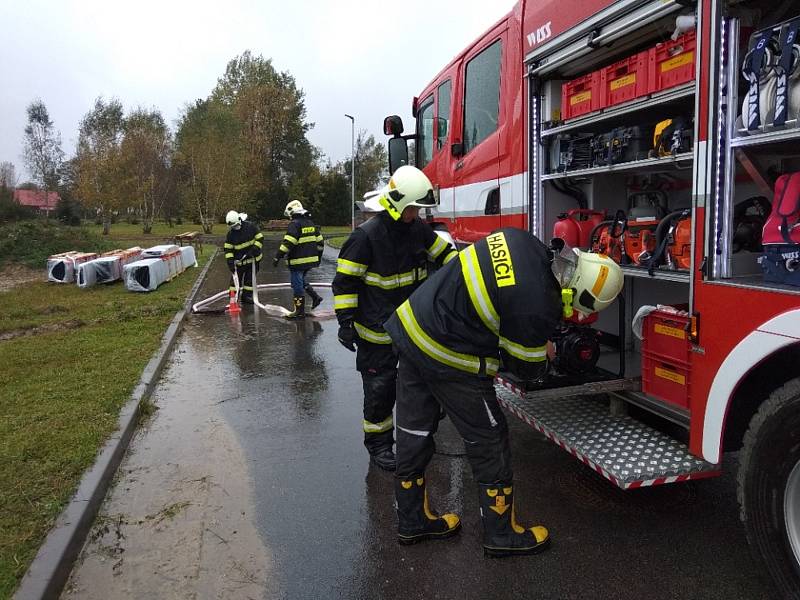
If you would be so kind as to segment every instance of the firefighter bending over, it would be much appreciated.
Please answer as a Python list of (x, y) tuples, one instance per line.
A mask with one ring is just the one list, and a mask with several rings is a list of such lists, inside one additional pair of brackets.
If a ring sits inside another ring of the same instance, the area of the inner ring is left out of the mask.
[(273, 260), (273, 266), (277, 266), (282, 257), (287, 256), (287, 261), (290, 272), (290, 280), (293, 292), (293, 311), (286, 315), (287, 319), (305, 318), (305, 294), (312, 298), (312, 310), (320, 304), (323, 299), (306, 280), (306, 275), (309, 269), (319, 266), (324, 247), (323, 238), (318, 227), (314, 223), (309, 212), (305, 210), (301, 202), (297, 200), (292, 200), (286, 205), (284, 215), (291, 218), (287, 231), (279, 248)]
[[(262, 241), (263, 235), (255, 224), (247, 220), (246, 214), (231, 210), (226, 215), (226, 223), (229, 227), (224, 245), (224, 252), (228, 267), (232, 274), (237, 273), (241, 289), (240, 300), (243, 304), (253, 304), (252, 264), (255, 263), (257, 272), (262, 258)], [(235, 289), (232, 279), (230, 289)]]
[(401, 545), (453, 535), (460, 529), (460, 520), (455, 514), (433, 515), (427, 502), (425, 470), (432, 456), (441, 405), (461, 435), (479, 490), (479, 501), (484, 531), (483, 549), (487, 555), (534, 554), (549, 544), (548, 530), (541, 526), (523, 528), (515, 522), (513, 477), (507, 422), (497, 402), (493, 380), (502, 360), (504, 367), (523, 379), (536, 379), (547, 373), (547, 344), (564, 313), (571, 316), (573, 308), (584, 315), (599, 311), (611, 304), (622, 288), (623, 278), (620, 267), (607, 256), (576, 251), (562, 252), (554, 262), (552, 252), (536, 238), (520, 229), (504, 228), (470, 246), (401, 305), (384, 326), (399, 353), (397, 416), (397, 468), (394, 479), (399, 523), (398, 538)]
[(433, 231), (430, 226), (418, 217), (419, 207), (435, 206), (431, 183), (422, 171), (410, 166), (401, 166), (392, 176), (377, 199), (384, 210), (354, 230), (340, 251), (333, 287), (335, 309), (340, 327), (339, 340), (348, 350), (355, 351), (357, 343), (356, 369), (361, 373), (364, 393), (363, 419), (364, 443), (374, 464), (385, 470), (395, 470), (395, 456), (393, 450), (393, 418), (397, 373), (397, 357), (382, 324), (427, 277), (427, 261), (443, 264), (458, 256), (456, 250)]

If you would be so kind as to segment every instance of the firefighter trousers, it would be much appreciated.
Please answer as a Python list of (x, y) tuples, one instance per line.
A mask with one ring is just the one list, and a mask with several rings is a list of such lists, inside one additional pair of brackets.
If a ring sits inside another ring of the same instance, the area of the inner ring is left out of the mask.
[(391, 345), (377, 344), (359, 340), (356, 359), (357, 369), (361, 372), (364, 396), (363, 413), (364, 444), (371, 455), (391, 449), (394, 442), (394, 431), (393, 412), (396, 396), (397, 366), (397, 357)]
[[(239, 280), (240, 290), (241, 288), (240, 299), (244, 302), (248, 302), (252, 303), (253, 295), (252, 264), (245, 264), (235, 266)], [(230, 287), (230, 291), (235, 289), (233, 278), (231, 278)], [(256, 272), (259, 272), (260, 262), (256, 262)]]
[(426, 374), (401, 352), (399, 359), (397, 394), (397, 437), (396, 450), (397, 464), (396, 477), (407, 478), (423, 474), (435, 451), (434, 435), (437, 431), (441, 406), (448, 415), (464, 441), (467, 455), (476, 482), (489, 483), (512, 480), (513, 475), (507, 422), (498, 403), (492, 377), (466, 375), (447, 379), (436, 378)]

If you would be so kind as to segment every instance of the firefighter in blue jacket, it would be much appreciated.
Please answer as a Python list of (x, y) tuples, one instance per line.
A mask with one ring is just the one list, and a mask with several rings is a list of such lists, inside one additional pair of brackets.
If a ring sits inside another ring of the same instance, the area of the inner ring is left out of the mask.
[(287, 319), (305, 318), (305, 293), (312, 298), (312, 309), (316, 308), (323, 300), (306, 280), (306, 276), (309, 269), (319, 266), (324, 247), (324, 242), (319, 227), (315, 225), (309, 212), (305, 210), (301, 202), (297, 200), (293, 200), (286, 205), (284, 215), (292, 218), (282, 242), (273, 260), (273, 266), (277, 266), (280, 260), (286, 255), (290, 274), (290, 279), (293, 292), (293, 311), (286, 315)]
[[(262, 258), (262, 243), (263, 235), (255, 224), (247, 220), (246, 214), (231, 210), (226, 215), (226, 223), (229, 228), (224, 245), (224, 253), (228, 267), (232, 274), (237, 273), (241, 290), (240, 301), (244, 304), (253, 304), (252, 264), (255, 263), (257, 272)], [(235, 290), (232, 280), (230, 289)]]
[(419, 208), (435, 206), (431, 183), (422, 171), (410, 166), (403, 166), (397, 169), (376, 199), (384, 210), (354, 230), (341, 249), (333, 282), (334, 306), (339, 324), (339, 340), (348, 350), (355, 351), (357, 343), (356, 369), (361, 373), (364, 395), (363, 418), (364, 442), (373, 463), (384, 470), (395, 470), (393, 413), (397, 372), (397, 359), (389, 337), (383, 329), (383, 322), (427, 279), (427, 263), (444, 264), (457, 256), (456, 250), (418, 217)]
[(458, 259), (445, 266), (398, 308), (384, 326), (399, 353), (397, 416), (397, 469), (395, 475), (395, 492), (399, 522), (398, 541), (403, 544), (450, 536), (459, 530), (460, 520), (454, 513), (436, 517), (428, 507), (424, 472), (434, 452), (434, 438), (441, 405), (463, 438), (479, 492), (486, 555), (534, 554), (549, 544), (548, 530), (541, 526), (523, 528), (515, 522), (513, 477), (507, 423), (497, 401), (492, 379), (501, 365), (523, 379), (537, 379), (547, 371), (547, 346), (564, 313), (592, 314), (611, 304), (621, 289), (623, 278), (620, 267), (605, 255), (577, 252), (560, 253), (555, 261), (551, 250), (528, 232), (505, 227), (462, 251)]

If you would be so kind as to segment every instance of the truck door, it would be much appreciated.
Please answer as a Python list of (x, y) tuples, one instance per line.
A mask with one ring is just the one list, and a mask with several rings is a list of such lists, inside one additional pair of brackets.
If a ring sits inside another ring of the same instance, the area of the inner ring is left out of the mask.
[(437, 220), (445, 222), (452, 232), (455, 217), (453, 163), (451, 159), (450, 146), (452, 115), (451, 116), (453, 77), (447, 72), (433, 84), (432, 91), (419, 103), (416, 125), (416, 165), (423, 170), (433, 183), (435, 193), (439, 203), (435, 216)]
[(501, 198), (499, 182), (499, 137), (501, 67), (506, 38), (506, 24), (502, 23), (466, 54), (460, 68), (463, 85), (460, 100), (463, 112), (459, 134), (463, 155), (452, 157), (455, 185), (455, 212), (458, 222), (456, 236), (460, 241), (473, 242), (492, 230), (501, 226)]

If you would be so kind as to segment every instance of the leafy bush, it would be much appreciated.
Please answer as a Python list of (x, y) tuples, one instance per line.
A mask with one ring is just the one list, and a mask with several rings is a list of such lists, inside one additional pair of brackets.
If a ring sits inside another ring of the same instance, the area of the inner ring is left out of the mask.
[(55, 214), (57, 220), (65, 225), (76, 226), (81, 224), (81, 208), (79, 204), (68, 196), (63, 196), (60, 199), (56, 207)]
[(13, 189), (0, 186), (0, 223), (5, 223), (35, 218), (36, 214), (34, 209), (19, 204), (13, 199)]
[(83, 227), (70, 227), (51, 222), (32, 220), (0, 226), (0, 264), (11, 263), (20, 263), (37, 268), (43, 268), (47, 257), (54, 254), (71, 250), (101, 252), (115, 248), (113, 242), (106, 240)]

